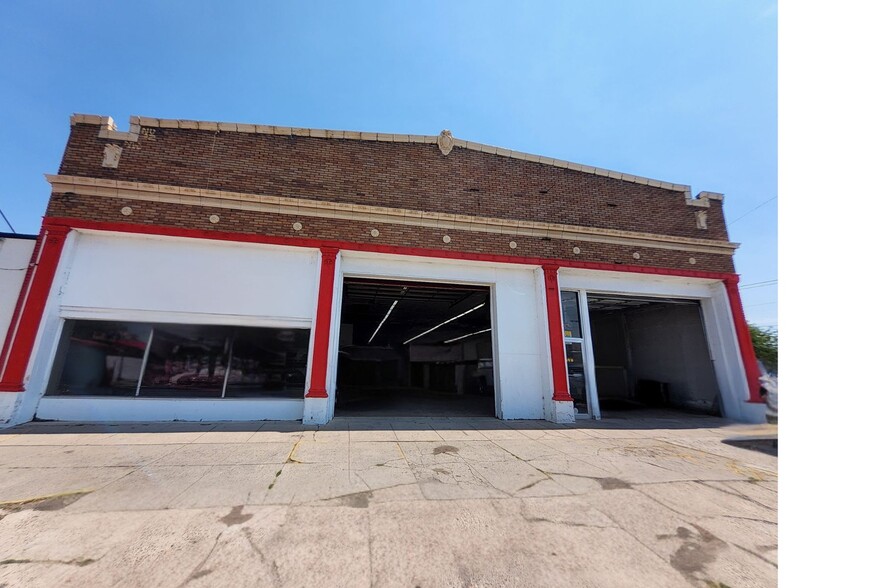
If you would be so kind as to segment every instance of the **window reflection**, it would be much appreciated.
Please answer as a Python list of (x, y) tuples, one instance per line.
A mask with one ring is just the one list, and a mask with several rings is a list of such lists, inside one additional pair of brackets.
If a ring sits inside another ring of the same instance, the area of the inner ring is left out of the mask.
[(571, 343), (566, 343), (566, 351), (567, 367), (570, 389), (570, 393), (576, 403), (586, 403), (586, 381), (581, 343), (573, 342)]
[(52, 395), (173, 397), (178, 398), (290, 398), (302, 396), (305, 386), (308, 349), (310, 334), (309, 329), (290, 329), (95, 321), (67, 320), (64, 325), (47, 394)]
[(564, 329), (564, 336), (568, 338), (581, 338), (582, 336), (578, 296), (578, 292), (568, 291), (561, 291), (561, 300), (563, 313)]
[(225, 397), (290, 397), (303, 390), (305, 385), (309, 331), (302, 329), (278, 329), (240, 328), (235, 330), (233, 342), (231, 367)]
[(229, 352), (228, 328), (202, 325), (156, 325), (145, 372), (139, 395), (159, 397), (177, 396), (219, 398), (222, 394)]
[(134, 396), (140, 375), (143, 355), (149, 339), (150, 326), (136, 323), (93, 321), (67, 321), (57, 355), (57, 360), (50, 388), (55, 394), (72, 395)]

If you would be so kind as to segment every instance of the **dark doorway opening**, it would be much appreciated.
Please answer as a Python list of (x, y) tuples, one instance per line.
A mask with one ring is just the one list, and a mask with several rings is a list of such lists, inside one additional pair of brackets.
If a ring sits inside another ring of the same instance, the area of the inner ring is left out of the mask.
[(708, 345), (699, 301), (597, 295), (589, 293), (587, 297), (598, 395), (601, 414), (639, 408), (665, 408), (710, 415), (721, 415), (720, 394)]
[(345, 278), (343, 284), (340, 339), (337, 374), (335, 413), (339, 415), (450, 416), (493, 416), (495, 412), (490, 296), (489, 287), (356, 278)]

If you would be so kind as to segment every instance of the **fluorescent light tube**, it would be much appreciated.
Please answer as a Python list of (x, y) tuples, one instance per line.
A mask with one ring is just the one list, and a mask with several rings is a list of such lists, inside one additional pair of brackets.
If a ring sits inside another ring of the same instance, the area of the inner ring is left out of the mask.
[(491, 327), (483, 330), (475, 332), (444, 341), (443, 344), (448, 344), (454, 342), (476, 335), (484, 333), (491, 331)]
[(396, 299), (392, 304), (387, 312), (368, 341), (368, 344), (370, 344), (379, 331), (382, 326), (388, 318), (398, 302)]
[(408, 340), (403, 342), (403, 344), (407, 344), (437, 329), (444, 325), (449, 323), (470, 313), (483, 307), (487, 303), (482, 303), (477, 306), (458, 315), (449, 319), (414, 337)]

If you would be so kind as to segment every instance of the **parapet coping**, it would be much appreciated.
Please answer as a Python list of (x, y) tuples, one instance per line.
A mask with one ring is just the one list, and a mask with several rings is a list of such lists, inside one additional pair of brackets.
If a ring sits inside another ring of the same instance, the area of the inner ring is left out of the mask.
[[(231, 132), (333, 139), (388, 142), (438, 144), (439, 136), (332, 130), (236, 123), (170, 119), (135, 116), (129, 117), (130, 127), (128, 132), (118, 130), (112, 117), (87, 114), (73, 114), (70, 118), (71, 125), (86, 124), (101, 126), (98, 137), (106, 139), (137, 142), (143, 128), (168, 128), (220, 132)], [(686, 205), (708, 208), (711, 200), (723, 201), (724, 194), (702, 191), (693, 199), (690, 185), (677, 184), (543, 156), (536, 155), (461, 139), (453, 138), (454, 147), (547, 165), (659, 188), (684, 194)]]

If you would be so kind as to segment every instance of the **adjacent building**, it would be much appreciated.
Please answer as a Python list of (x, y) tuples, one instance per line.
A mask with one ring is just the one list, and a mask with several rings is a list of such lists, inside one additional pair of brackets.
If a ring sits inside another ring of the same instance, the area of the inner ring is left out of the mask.
[(763, 419), (755, 359), (740, 301), (721, 195), (704, 191), (693, 197), (689, 187), (462, 140), (445, 131), (435, 137), (132, 117), (128, 131), (119, 131), (108, 116), (74, 115), (59, 172), (48, 176), (52, 198), (10, 312), (0, 359), (0, 420), (294, 420), (322, 424), (339, 415), (476, 415), (569, 422), (639, 406), (665, 407), (750, 421)]

